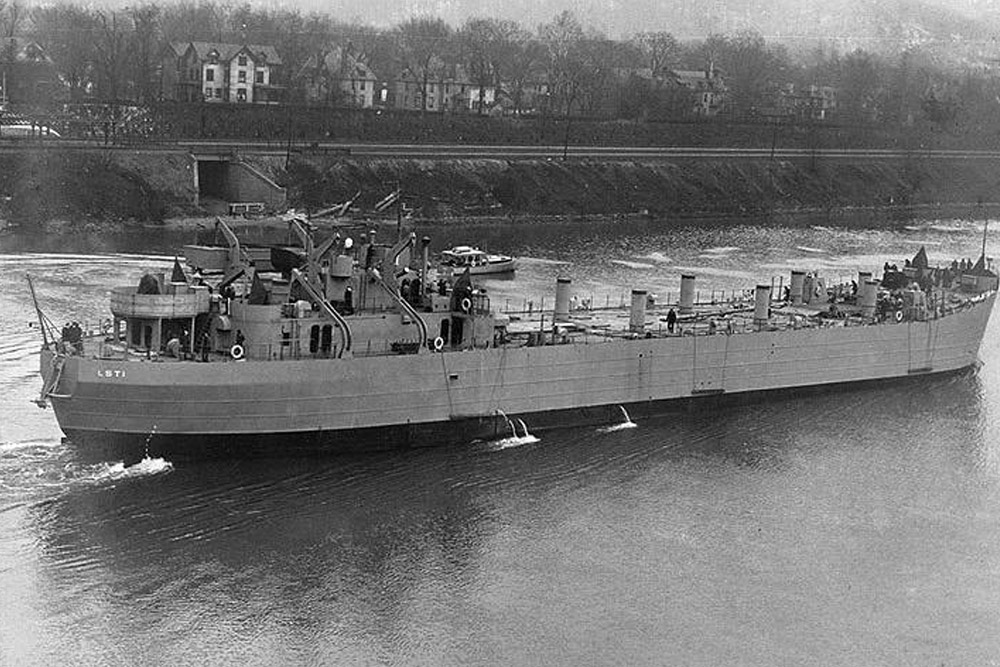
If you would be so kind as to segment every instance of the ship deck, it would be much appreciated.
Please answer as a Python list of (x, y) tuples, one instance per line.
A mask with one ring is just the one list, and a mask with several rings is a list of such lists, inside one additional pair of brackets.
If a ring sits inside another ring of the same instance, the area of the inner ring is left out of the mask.
[[(891, 318), (875, 319), (864, 316), (859, 306), (849, 301), (824, 301), (820, 303), (794, 305), (783, 301), (771, 301), (770, 315), (766, 323), (756, 323), (754, 317), (754, 302), (751, 297), (721, 301), (695, 304), (691, 312), (681, 313), (677, 304), (657, 304), (645, 310), (645, 323), (641, 331), (630, 329), (631, 312), (629, 307), (581, 308), (570, 311), (567, 319), (554, 322), (552, 311), (508, 311), (503, 313), (509, 317), (508, 334), (512, 342), (535, 343), (539, 336), (554, 343), (597, 342), (601, 340), (717, 335), (751, 334), (755, 332), (834, 327), (894, 325), (900, 323)], [(986, 294), (973, 295), (950, 289), (935, 288), (928, 299), (937, 305), (917, 320), (931, 320), (946, 316), (972, 306), (985, 298)], [(672, 331), (668, 324), (670, 310), (676, 313), (676, 323)]]
[[(497, 315), (507, 319), (506, 336), (501, 344), (510, 347), (582, 343), (589, 344), (623, 339), (752, 334), (757, 332), (837, 327), (892, 326), (898, 324), (893, 318), (866, 318), (850, 298), (817, 303), (793, 305), (784, 301), (771, 301), (769, 319), (764, 324), (754, 321), (754, 302), (752, 296), (695, 304), (691, 312), (681, 313), (676, 303), (647, 304), (642, 330), (630, 329), (631, 309), (627, 306), (596, 308), (579, 308), (570, 311), (566, 320), (554, 322), (553, 310), (505, 311)], [(125, 361), (168, 363), (233, 363), (233, 359), (226, 352), (212, 351), (205, 358), (198, 352), (187, 352), (178, 357), (132, 348), (101, 333), (99, 327), (93, 327), (83, 335), (82, 347), (68, 353), (90, 358)], [(918, 320), (933, 320), (967, 308), (987, 297), (986, 293), (974, 295), (957, 290), (936, 287), (928, 295), (928, 302), (932, 304)], [(313, 354), (287, 355), (273, 361), (280, 361), (317, 357)], [(668, 312), (673, 309), (677, 319), (672, 331), (668, 324)]]

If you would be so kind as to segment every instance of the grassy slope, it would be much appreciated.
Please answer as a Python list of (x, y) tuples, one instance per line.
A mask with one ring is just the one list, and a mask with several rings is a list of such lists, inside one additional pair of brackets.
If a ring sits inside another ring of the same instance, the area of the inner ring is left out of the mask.
[(547, 161), (502, 162), (493, 160), (440, 162), (392, 160), (363, 161), (343, 160), (322, 163), (299, 162), (286, 179), (292, 204), (314, 209), (348, 199), (358, 190), (362, 191), (361, 206), (367, 208), (401, 182), (409, 202), (421, 216), (457, 216), (481, 214), (542, 215), (651, 212), (663, 215), (756, 214), (805, 209), (992, 201), (1000, 169), (982, 162), (930, 161), (853, 163), (842, 161), (819, 162), (758, 162), (692, 161), (680, 163), (555, 162)]
[[(288, 187), (290, 205), (317, 209), (346, 200), (361, 190), (359, 208), (366, 210), (400, 183), (417, 217), (449, 217), (635, 213), (645, 211), (664, 216), (765, 214), (806, 209), (833, 209), (841, 207), (957, 203), (998, 200), (994, 190), (1000, 179), (1000, 168), (984, 161), (896, 161), (852, 163), (844, 161), (760, 162), (693, 161), (673, 163), (641, 163), (478, 160), (474, 161), (360, 160), (299, 157), (286, 173), (282, 160), (257, 160), (254, 165)], [(16, 156), (0, 155), (0, 195), (9, 195), (0, 216), (28, 224), (50, 220), (125, 220), (156, 221), (167, 217), (196, 214), (190, 160), (182, 154), (40, 151)]]
[(189, 158), (179, 154), (139, 154), (120, 152), (39, 150), (31, 152), (0, 155), (0, 194), (9, 199), (0, 215), (27, 224), (53, 220), (75, 220), (83, 218), (97, 220), (161, 220), (168, 216), (191, 212), (194, 190)]

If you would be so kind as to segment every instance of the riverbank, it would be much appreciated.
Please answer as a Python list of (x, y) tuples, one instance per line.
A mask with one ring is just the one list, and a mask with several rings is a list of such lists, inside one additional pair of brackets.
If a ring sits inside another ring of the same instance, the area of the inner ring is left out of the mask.
[[(849, 161), (804, 159), (797, 161), (691, 159), (672, 162), (645, 162), (355, 159), (336, 156), (300, 154), (285, 167), (285, 158), (247, 156), (242, 159), (287, 189), (289, 206), (312, 212), (354, 199), (353, 216), (360, 221), (391, 217), (393, 212), (373, 213), (374, 204), (396, 187), (402, 188), (404, 215), (415, 220), (440, 222), (489, 221), (573, 222), (593, 217), (644, 218), (664, 222), (701, 219), (735, 218), (794, 224), (796, 220), (827, 219), (830, 224), (892, 224), (919, 212), (968, 217), (992, 208), (1000, 167), (985, 160), (914, 159)], [(180, 153), (46, 151), (18, 156), (0, 155), (0, 218), (25, 229), (53, 232), (93, 231), (108, 227), (153, 225), (180, 228), (212, 225), (212, 213), (199, 205), (193, 159)], [(275, 216), (252, 219), (254, 225), (284, 224)]]

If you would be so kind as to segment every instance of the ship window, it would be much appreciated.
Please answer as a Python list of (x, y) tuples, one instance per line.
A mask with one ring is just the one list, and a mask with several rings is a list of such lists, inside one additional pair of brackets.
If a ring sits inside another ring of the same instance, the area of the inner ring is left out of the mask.
[(310, 330), (310, 336), (309, 351), (314, 354), (318, 351), (319, 347), (320, 329), (319, 325), (313, 325)]
[(327, 355), (331, 352), (332, 346), (332, 325), (324, 325), (322, 330), (321, 351), (323, 354)]

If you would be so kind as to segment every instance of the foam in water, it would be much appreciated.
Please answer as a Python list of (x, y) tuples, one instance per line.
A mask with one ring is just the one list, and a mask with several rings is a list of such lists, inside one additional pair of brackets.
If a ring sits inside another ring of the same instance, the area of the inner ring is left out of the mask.
[(47, 450), (62, 447), (61, 440), (24, 440), (26, 441), (0, 442), (0, 455), (15, 453), (20, 450)]
[(509, 418), (503, 411), (498, 409), (498, 413), (507, 421), (508, 425), (511, 429), (513, 435), (490, 442), (488, 448), (492, 451), (496, 451), (528, 444), (539, 442), (541, 440), (529, 432), (528, 428), (523, 420), (517, 418), (517, 424), (520, 424), (523, 431), (523, 435), (518, 435), (517, 429), (514, 421)]
[(611, 263), (629, 268), (636, 269), (653, 269), (656, 267), (651, 264), (639, 262), (623, 260), (616, 260), (611, 260)]
[(490, 442), (488, 448), (492, 451), (498, 451), (506, 449), (539, 442), (540, 438), (530, 434), (526, 436), (513, 436)]
[(674, 270), (678, 272), (693, 273), (698, 275), (713, 276), (745, 280), (752, 278), (752, 274), (746, 271), (731, 269), (719, 268), (700, 265), (698, 266), (675, 266)]
[(659, 263), (672, 263), (673, 259), (661, 252), (655, 251), (649, 253), (645, 255), (640, 256), (639, 259), (644, 259)]
[(524, 263), (544, 264), (551, 265), (571, 265), (572, 262), (561, 260), (557, 260), (545, 258), (533, 257), (523, 257), (518, 257), (518, 261)]
[(611, 433), (629, 429), (636, 428), (637, 424), (632, 421), (624, 406), (619, 406), (619, 408), (622, 413), (624, 421), (614, 425), (597, 428), (598, 432), (603, 433)]
[(127, 466), (123, 462), (107, 463), (94, 466), (84, 478), (95, 483), (99, 483), (151, 476), (167, 473), (173, 469), (172, 463), (162, 458), (151, 458), (147, 456), (135, 464)]

